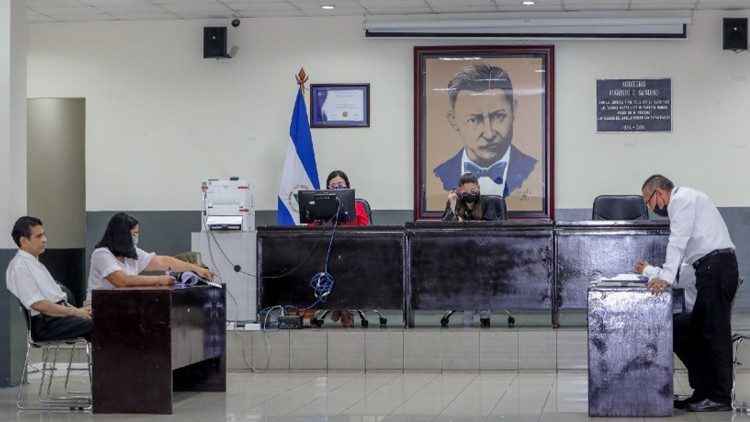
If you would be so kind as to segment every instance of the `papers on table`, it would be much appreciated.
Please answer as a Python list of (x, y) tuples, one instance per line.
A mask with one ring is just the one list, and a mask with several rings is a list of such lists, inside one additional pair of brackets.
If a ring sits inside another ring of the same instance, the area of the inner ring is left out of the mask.
[(628, 274), (619, 274), (614, 277), (608, 278), (603, 281), (619, 281), (638, 282), (642, 282), (644, 283), (648, 281), (648, 278), (645, 276), (632, 273)]
[(648, 282), (648, 277), (632, 273), (627, 274), (619, 274), (613, 277), (601, 277), (598, 279), (590, 281), (592, 285), (609, 286), (633, 286), (642, 285)]

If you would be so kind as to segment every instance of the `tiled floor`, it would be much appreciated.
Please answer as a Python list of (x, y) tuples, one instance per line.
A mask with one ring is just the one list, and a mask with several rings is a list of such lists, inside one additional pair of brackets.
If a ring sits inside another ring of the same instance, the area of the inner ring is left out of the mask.
[[(268, 372), (261, 374), (242, 372), (228, 372), (228, 391), (224, 393), (176, 393), (173, 416), (121, 415), (93, 415), (89, 413), (45, 413), (29, 411), (17, 412), (15, 408), (15, 388), (0, 389), (0, 420), (69, 421), (108, 420), (125, 421), (169, 420), (180, 421), (339, 421), (344, 422), (415, 421), (566, 421), (589, 420), (587, 413), (587, 376), (585, 371), (536, 372), (411, 372), (300, 371), (296, 372)], [(728, 412), (698, 415), (677, 410), (671, 421), (693, 421), (750, 420), (749, 416)], [(675, 374), (675, 392), (680, 393), (688, 392), (685, 372)], [(740, 384), (740, 397), (750, 397), (750, 382)], [(750, 371), (741, 376), (750, 380)]]

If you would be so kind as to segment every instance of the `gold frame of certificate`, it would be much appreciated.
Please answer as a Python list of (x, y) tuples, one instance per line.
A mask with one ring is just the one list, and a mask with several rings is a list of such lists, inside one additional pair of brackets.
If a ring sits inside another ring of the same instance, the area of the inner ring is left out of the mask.
[(335, 128), (370, 127), (370, 84), (310, 84), (310, 128)]

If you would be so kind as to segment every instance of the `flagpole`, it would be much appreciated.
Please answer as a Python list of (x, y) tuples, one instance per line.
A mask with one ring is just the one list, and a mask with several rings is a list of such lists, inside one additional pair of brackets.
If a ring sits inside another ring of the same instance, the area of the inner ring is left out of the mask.
[(308, 76), (302, 67), (300, 71), (295, 76), (299, 88), (295, 100), (289, 132), (289, 137), (278, 194), (278, 224), (283, 225), (300, 224), (298, 190), (314, 190), (320, 187), (314, 150), (304, 98), (305, 84), (308, 80)]

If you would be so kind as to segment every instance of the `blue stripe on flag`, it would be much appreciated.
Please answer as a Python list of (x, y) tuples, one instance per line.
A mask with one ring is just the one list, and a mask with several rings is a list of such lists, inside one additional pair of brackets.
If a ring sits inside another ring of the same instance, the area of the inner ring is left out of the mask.
[(278, 206), (277, 221), (279, 225), (294, 225), (295, 223), (290, 211), (280, 197), (277, 197), (278, 201), (277, 208)]
[(313, 185), (314, 189), (320, 189), (320, 186), (311, 134), (309, 126), (309, 121), (301, 88), (300, 87), (296, 99), (290, 127), (290, 136), (305, 170)]

